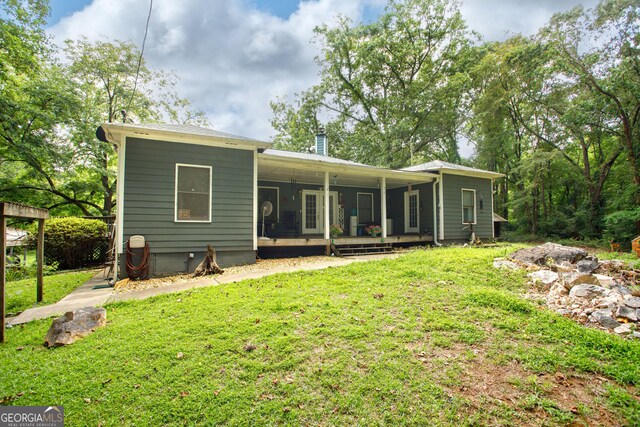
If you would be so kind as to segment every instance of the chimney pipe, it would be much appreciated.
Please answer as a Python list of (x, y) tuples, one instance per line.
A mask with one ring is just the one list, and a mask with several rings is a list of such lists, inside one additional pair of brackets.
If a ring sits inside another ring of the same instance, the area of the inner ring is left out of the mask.
[(316, 153), (320, 155), (328, 156), (328, 140), (323, 126), (320, 127), (316, 136)]

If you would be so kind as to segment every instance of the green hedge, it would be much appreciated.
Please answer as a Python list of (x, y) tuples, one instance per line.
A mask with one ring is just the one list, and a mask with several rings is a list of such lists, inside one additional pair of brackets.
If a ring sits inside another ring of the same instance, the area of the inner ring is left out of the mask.
[(45, 230), (44, 249), (45, 261), (48, 265), (57, 261), (59, 269), (73, 269), (104, 262), (106, 255), (108, 240), (106, 236), (107, 226), (103, 221), (98, 220), (70, 217), (49, 219), (45, 223)]

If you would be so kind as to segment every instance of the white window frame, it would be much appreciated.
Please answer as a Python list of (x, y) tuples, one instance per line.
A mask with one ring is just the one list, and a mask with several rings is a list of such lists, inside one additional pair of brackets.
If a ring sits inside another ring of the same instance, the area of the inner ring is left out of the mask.
[(357, 212), (357, 216), (358, 224), (364, 224), (364, 223), (360, 221), (360, 210), (359, 195), (370, 195), (371, 197), (371, 222), (372, 224), (375, 220), (375, 212), (374, 210), (375, 206), (374, 199), (374, 195), (373, 193), (365, 192), (357, 192), (356, 197)]
[(470, 223), (474, 225), (477, 224), (477, 207), (476, 190), (474, 189), (462, 188), (461, 191), (461, 214), (462, 224), (470, 224), (464, 221), (464, 191), (468, 191), (473, 193), (473, 211), (474, 221)]
[[(180, 163), (176, 163), (175, 169), (174, 182), (174, 222), (179, 223), (212, 223), (212, 166)], [(188, 167), (197, 168), (208, 169), (209, 173), (209, 185), (208, 220), (187, 220), (178, 218), (178, 179), (179, 167)]]
[[(404, 191), (404, 233), (420, 233), (420, 190), (413, 190), (409, 191)], [(410, 227), (410, 205), (409, 200), (412, 195), (416, 195), (416, 227)]]

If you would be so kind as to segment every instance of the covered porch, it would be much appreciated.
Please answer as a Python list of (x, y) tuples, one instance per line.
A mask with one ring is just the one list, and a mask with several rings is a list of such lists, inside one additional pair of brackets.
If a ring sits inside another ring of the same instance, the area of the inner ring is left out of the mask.
[[(257, 156), (257, 180), (255, 204), (256, 218), (257, 248), (292, 247), (365, 244), (378, 241), (390, 244), (420, 243), (433, 241), (434, 220), (433, 183), (439, 175), (420, 172), (411, 172), (385, 169), (313, 154), (267, 150)], [(377, 225), (381, 226), (381, 234), (374, 238), (366, 234), (366, 226)], [(331, 239), (331, 225), (339, 225), (343, 232)]]

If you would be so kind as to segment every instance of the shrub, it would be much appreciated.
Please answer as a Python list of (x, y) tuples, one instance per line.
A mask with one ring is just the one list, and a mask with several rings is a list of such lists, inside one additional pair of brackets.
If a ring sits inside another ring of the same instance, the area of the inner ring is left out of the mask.
[(104, 261), (106, 254), (107, 241), (106, 234), (107, 227), (104, 221), (71, 217), (53, 218), (45, 222), (45, 232), (44, 247), (45, 263), (50, 264), (57, 262), (60, 269), (70, 269), (82, 267)]
[(640, 219), (640, 207), (634, 209), (616, 212), (605, 216), (605, 237), (609, 240), (615, 242), (620, 243), (623, 249), (628, 251), (631, 246), (631, 240), (635, 238), (637, 234), (636, 224)]

